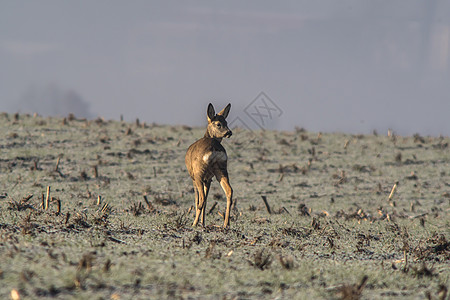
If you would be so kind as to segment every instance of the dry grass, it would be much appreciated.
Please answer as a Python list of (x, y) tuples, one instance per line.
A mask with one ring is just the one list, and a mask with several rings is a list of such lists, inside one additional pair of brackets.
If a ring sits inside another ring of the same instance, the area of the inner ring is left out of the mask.
[[(192, 229), (194, 196), (190, 179), (184, 166), (184, 156), (187, 146), (203, 134), (203, 130), (184, 126), (164, 126), (96, 120), (78, 120), (73, 116), (63, 119), (2, 114), (0, 124), (4, 133), (0, 138), (0, 293), (3, 298), (82, 298), (125, 299), (133, 298), (272, 299), (387, 299), (446, 299), (450, 273), (449, 217), (450, 167), (449, 138), (385, 136), (375, 135), (318, 134), (299, 129), (294, 132), (265, 131), (252, 133), (241, 130), (223, 144), (228, 150), (230, 179), (235, 191), (236, 205), (231, 213), (231, 229), (222, 229), (225, 200), (217, 183), (212, 184), (207, 227)], [(46, 210), (47, 187), (51, 187)]]

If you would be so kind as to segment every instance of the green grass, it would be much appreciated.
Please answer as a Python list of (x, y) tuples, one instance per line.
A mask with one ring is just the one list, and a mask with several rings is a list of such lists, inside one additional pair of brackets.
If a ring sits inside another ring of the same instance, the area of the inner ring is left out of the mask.
[[(378, 135), (319, 134), (300, 130), (293, 132), (235, 130), (232, 138), (223, 142), (229, 157), (229, 170), (236, 206), (232, 213), (231, 229), (222, 229), (225, 195), (217, 183), (212, 184), (207, 210), (217, 203), (206, 219), (207, 228), (191, 228), (193, 197), (192, 184), (184, 165), (184, 155), (188, 146), (203, 135), (204, 129), (178, 126), (140, 125), (122, 122), (95, 120), (70, 120), (2, 114), (0, 118), (0, 141), (0, 297), (7, 299), (14, 288), (25, 299), (45, 298), (76, 299), (185, 299), (190, 298), (213, 299), (333, 299), (356, 297), (364, 299), (439, 299), (449, 287), (450, 263), (450, 154), (448, 137), (390, 137)], [(51, 189), (50, 209), (46, 211), (40, 206), (48, 185)], [(399, 184), (391, 202), (388, 197), (395, 182)], [(261, 196), (266, 197), (273, 213), (268, 213)], [(145, 194), (153, 208), (149, 209), (143, 199)], [(57, 213), (56, 200), (61, 200), (61, 212)], [(103, 203), (96, 204), (99, 194)], [(61, 162), (55, 171), (58, 156)], [(21, 200), (33, 194), (28, 201)], [(99, 171), (95, 178), (94, 167)]]

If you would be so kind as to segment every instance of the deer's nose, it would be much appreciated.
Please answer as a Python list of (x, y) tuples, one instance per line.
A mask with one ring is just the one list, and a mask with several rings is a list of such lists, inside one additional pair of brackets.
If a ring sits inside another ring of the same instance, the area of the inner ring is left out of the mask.
[(225, 137), (229, 137), (227, 138), (231, 137), (232, 133), (231, 129), (230, 131), (229, 129), (225, 135)]

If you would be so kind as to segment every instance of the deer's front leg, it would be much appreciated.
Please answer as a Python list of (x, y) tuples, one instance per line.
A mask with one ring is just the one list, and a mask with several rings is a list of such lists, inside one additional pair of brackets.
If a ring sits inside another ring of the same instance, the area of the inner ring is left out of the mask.
[(230, 209), (231, 209), (232, 201), (233, 191), (229, 183), (229, 181), (228, 177), (225, 177), (225, 176), (220, 179), (220, 184), (226, 195), (227, 199), (227, 204), (224, 223), (224, 228), (229, 227)]

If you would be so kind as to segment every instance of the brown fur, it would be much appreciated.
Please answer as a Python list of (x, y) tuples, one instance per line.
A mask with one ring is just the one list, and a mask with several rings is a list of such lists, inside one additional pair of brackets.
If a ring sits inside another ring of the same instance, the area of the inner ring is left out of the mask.
[(208, 125), (204, 137), (192, 144), (188, 149), (185, 158), (186, 167), (193, 181), (195, 196), (196, 215), (192, 226), (197, 226), (201, 214), (201, 222), (205, 227), (205, 209), (210, 186), (213, 176), (217, 179), (225, 193), (227, 198), (227, 205), (224, 223), (224, 227), (228, 227), (233, 191), (230, 185), (227, 170), (227, 157), (225, 149), (221, 144), (222, 138), (231, 136), (232, 132), (228, 127), (225, 119), (228, 115), (231, 105), (230, 103), (220, 112), (216, 115), (212, 104), (210, 103), (207, 110)]

